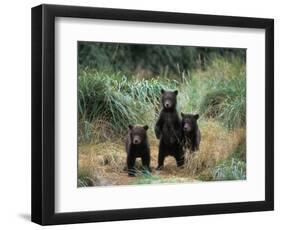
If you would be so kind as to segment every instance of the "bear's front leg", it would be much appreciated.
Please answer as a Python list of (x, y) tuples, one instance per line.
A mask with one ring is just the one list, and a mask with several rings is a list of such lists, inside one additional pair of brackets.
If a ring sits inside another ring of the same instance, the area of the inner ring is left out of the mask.
[(127, 165), (128, 175), (131, 176), (135, 176), (136, 171), (135, 170), (135, 162), (136, 158), (130, 155), (128, 155), (127, 160)]
[(159, 126), (155, 126), (155, 134), (157, 139), (160, 139), (161, 137), (161, 130)]
[(141, 159), (142, 159), (142, 164), (143, 170), (146, 170), (150, 172), (152, 171), (150, 167), (150, 155), (149, 153), (145, 153), (145, 155), (144, 153)]
[(164, 162), (165, 158), (166, 147), (161, 140), (159, 146), (158, 161), (158, 165), (156, 169), (157, 170), (162, 170), (164, 166)]
[(191, 149), (191, 153), (192, 153), (199, 150), (199, 144), (198, 137), (194, 137), (192, 140)]
[(175, 158), (177, 163), (177, 167), (180, 167), (184, 165), (185, 161), (184, 152), (181, 146), (178, 146), (175, 150)]
[(155, 128), (154, 127), (155, 134), (158, 140), (159, 138), (160, 140), (162, 133), (162, 122), (163, 124), (161, 117), (161, 113), (160, 116), (156, 123)]

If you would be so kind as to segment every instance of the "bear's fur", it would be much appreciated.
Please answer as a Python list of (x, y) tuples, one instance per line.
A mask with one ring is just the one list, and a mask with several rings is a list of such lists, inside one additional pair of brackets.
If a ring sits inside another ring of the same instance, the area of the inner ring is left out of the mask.
[(129, 125), (129, 130), (125, 140), (125, 146), (127, 154), (127, 165), (128, 175), (131, 176), (135, 176), (135, 164), (136, 158), (141, 158), (142, 162), (142, 168), (151, 171), (150, 166), (150, 149), (146, 131), (148, 130), (148, 126), (147, 125), (141, 126), (143, 125)]
[(201, 139), (201, 135), (200, 131), (198, 127), (197, 121), (199, 117), (199, 114), (194, 114), (196, 115), (191, 114), (187, 114), (181, 113), (182, 121), (182, 132), (184, 150), (190, 149), (189, 150), (192, 152), (199, 150), (199, 147)]
[(177, 166), (182, 166), (184, 163), (184, 153), (183, 148), (181, 142), (181, 122), (180, 118), (176, 109), (177, 101), (177, 97), (178, 91), (166, 91), (162, 89), (161, 91), (162, 97), (162, 107), (163, 107), (161, 111), (158, 119), (155, 126), (155, 133), (157, 138), (160, 139), (159, 145), (158, 164), (157, 170), (163, 169), (165, 157), (170, 155), (176, 158)]

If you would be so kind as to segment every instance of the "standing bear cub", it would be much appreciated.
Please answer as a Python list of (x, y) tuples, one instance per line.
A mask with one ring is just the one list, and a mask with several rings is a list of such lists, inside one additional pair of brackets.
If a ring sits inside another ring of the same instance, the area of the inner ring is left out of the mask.
[(199, 146), (201, 139), (201, 135), (200, 131), (198, 127), (197, 121), (199, 117), (199, 115), (198, 114), (192, 115), (194, 114), (187, 114), (181, 113), (182, 120), (183, 142), (184, 148), (185, 150), (189, 149), (192, 152), (199, 150)]
[(178, 91), (166, 91), (162, 89), (161, 91), (162, 97), (162, 109), (159, 117), (156, 123), (155, 130), (156, 137), (160, 140), (159, 144), (158, 165), (157, 169), (159, 170), (163, 169), (165, 157), (169, 155), (173, 156), (176, 160), (178, 167), (184, 165), (184, 153), (183, 148), (181, 142), (181, 133), (182, 135), (181, 126), (181, 122), (180, 118), (176, 109), (177, 101), (177, 97)]
[(142, 162), (142, 168), (151, 171), (150, 166), (150, 149), (146, 131), (148, 130), (148, 126), (146, 125), (143, 126), (139, 125), (128, 125), (129, 129), (125, 142), (125, 146), (127, 154), (127, 165), (128, 175), (131, 176), (135, 176), (136, 171), (135, 168), (135, 164), (136, 158), (141, 158)]

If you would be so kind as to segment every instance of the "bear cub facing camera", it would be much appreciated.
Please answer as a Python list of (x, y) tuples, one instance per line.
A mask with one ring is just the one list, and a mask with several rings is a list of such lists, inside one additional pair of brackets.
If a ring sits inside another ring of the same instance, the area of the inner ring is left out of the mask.
[(181, 113), (182, 121), (182, 127), (184, 148), (185, 150), (189, 149), (192, 152), (199, 150), (199, 147), (201, 139), (201, 135), (200, 131), (198, 127), (197, 121), (199, 117), (199, 115), (198, 114), (192, 115), (194, 114), (187, 114)]
[(157, 139), (160, 139), (159, 146), (158, 161), (158, 165), (157, 169), (160, 170), (163, 168), (165, 158), (169, 155), (173, 156), (176, 160), (178, 168), (184, 164), (184, 153), (183, 148), (181, 142), (181, 133), (182, 135), (181, 126), (181, 121), (176, 108), (177, 102), (177, 96), (178, 92), (177, 90), (173, 91), (166, 91), (162, 89), (161, 91), (162, 97), (161, 96), (162, 105), (162, 109), (158, 119), (155, 126), (155, 132)]
[(142, 164), (143, 169), (146, 170), (151, 171), (150, 164), (150, 149), (147, 134), (148, 127), (147, 125), (141, 126), (143, 125), (128, 125), (129, 129), (125, 142), (125, 146), (127, 154), (127, 165), (128, 175), (131, 176), (135, 176), (136, 171), (135, 168), (135, 164), (136, 158), (141, 158)]

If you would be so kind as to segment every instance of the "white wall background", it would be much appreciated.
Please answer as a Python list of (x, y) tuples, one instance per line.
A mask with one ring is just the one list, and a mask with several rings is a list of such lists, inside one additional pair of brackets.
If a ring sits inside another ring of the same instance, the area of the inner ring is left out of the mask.
[[(280, 7), (277, 0), (250, 1), (240, 0), (231, 1), (219, 0), (198, 0), (194, 1), (182, 0), (165, 1), (161, 0), (118, 0), (97, 0), (93, 1), (81, 0), (61, 0), (40, 2), (36, 0), (22, 1), (11, 0), (1, 2), (0, 66), (0, 106), (1, 110), (0, 117), (0, 180), (1, 184), (0, 197), (0, 223), (1, 229), (19, 228), (24, 229), (39, 229), (39, 226), (30, 222), (30, 204), (31, 200), (30, 193), (31, 182), (30, 178), (31, 168), (30, 140), (31, 108), (30, 99), (31, 95), (30, 62), (31, 31), (30, 26), (31, 16), (30, 11), (31, 7), (43, 3), (77, 5), (104, 7), (183, 12), (258, 17), (275, 18), (275, 129), (275, 212), (267, 212), (235, 214), (160, 219), (87, 224), (67, 225), (68, 229), (90, 229), (94, 228), (105, 229), (149, 229), (153, 228), (162, 229), (182, 228), (199, 229), (253, 229), (260, 229), (273, 228), (280, 224), (281, 212), (281, 167), (279, 167), (281, 146), (281, 119), (281, 105), (279, 101), (281, 90), (277, 90), (281, 87), (279, 59), (281, 54)], [(63, 229), (67, 226), (54, 226), (55, 229)]]

